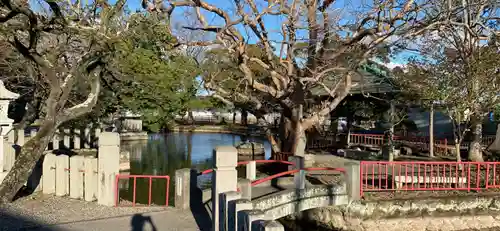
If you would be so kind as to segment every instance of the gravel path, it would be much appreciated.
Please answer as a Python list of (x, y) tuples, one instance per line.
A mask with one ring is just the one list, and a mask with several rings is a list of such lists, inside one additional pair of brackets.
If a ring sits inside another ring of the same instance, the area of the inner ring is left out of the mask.
[(0, 230), (18, 230), (22, 228), (37, 226), (44, 224), (58, 224), (86, 220), (91, 220), (130, 215), (140, 213), (152, 212), (170, 210), (174, 208), (156, 207), (110, 207), (98, 205), (96, 202), (86, 202), (82, 200), (77, 200), (66, 197), (58, 197), (51, 195), (45, 195), (38, 193), (18, 200), (10, 204), (0, 207)]

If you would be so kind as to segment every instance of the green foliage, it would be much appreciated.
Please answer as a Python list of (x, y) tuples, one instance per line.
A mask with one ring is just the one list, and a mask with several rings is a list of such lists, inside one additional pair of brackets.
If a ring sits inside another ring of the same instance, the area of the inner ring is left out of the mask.
[(146, 126), (153, 131), (157, 131), (173, 120), (174, 116), (187, 109), (195, 106), (194, 98), (197, 91), (197, 84), (195, 78), (199, 73), (195, 61), (173, 49), (172, 45), (175, 43), (175, 39), (164, 29), (169, 25), (157, 19), (153, 15), (145, 16), (140, 15), (130, 21), (128, 31), (123, 34), (123, 40), (116, 44), (117, 54), (114, 58), (113, 64), (120, 79), (113, 87), (114, 94), (121, 109), (129, 110), (142, 115)]
[(500, 122), (500, 104), (495, 106), (493, 111), (494, 119), (496, 122)]

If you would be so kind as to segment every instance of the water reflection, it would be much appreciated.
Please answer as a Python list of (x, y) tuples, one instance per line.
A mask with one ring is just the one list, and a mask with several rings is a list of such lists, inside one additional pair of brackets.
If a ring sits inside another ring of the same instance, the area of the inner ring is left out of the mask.
[[(235, 145), (243, 139), (248, 139), (251, 141), (264, 142), (266, 154), (266, 158), (270, 157), (271, 148), (268, 142), (260, 138), (251, 137), (242, 137), (238, 135), (228, 134), (200, 133), (170, 133), (166, 134), (151, 134), (146, 142), (124, 142), (121, 146), (123, 151), (128, 151), (130, 154), (130, 175), (150, 175), (163, 176), (167, 175), (171, 177), (169, 189), (171, 197), (174, 196), (175, 170), (183, 168), (193, 168), (199, 170), (204, 170), (212, 167), (212, 154), (215, 147), (221, 145)], [(136, 178), (135, 183), (137, 189), (135, 193), (136, 197), (136, 203), (144, 204), (148, 204), (149, 192), (151, 187), (152, 198), (151, 203), (159, 205), (165, 204), (167, 198), (165, 198), (167, 187), (165, 179), (154, 179), (150, 182), (146, 179)], [(119, 181), (120, 194), (120, 198), (132, 201), (133, 195), (134, 179), (123, 179)], [(209, 185), (211, 175), (204, 175), (199, 178), (202, 187)], [(168, 201), (173, 204), (173, 197)]]

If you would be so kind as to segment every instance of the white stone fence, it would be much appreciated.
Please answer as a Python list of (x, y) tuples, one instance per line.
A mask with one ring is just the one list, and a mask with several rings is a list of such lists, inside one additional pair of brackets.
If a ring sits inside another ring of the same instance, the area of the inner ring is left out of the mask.
[(42, 176), (38, 189), (41, 187), (44, 194), (54, 194), (57, 196), (68, 196), (75, 199), (83, 199), (86, 201), (92, 201), (97, 200), (99, 204), (111, 206), (115, 205), (116, 176), (119, 172), (120, 137), (118, 133), (108, 132), (104, 132), (99, 135), (98, 158), (90, 156), (85, 157), (77, 155), (71, 157), (64, 155), (46, 154), (43, 161)]
[[(111, 206), (115, 205), (116, 176), (119, 172), (120, 144), (120, 137), (118, 133), (99, 131), (98, 136), (97, 157), (76, 155), (70, 156), (63, 154), (58, 155), (51, 153), (46, 153), (36, 166), (26, 184), (27, 188), (34, 191), (41, 191), (45, 194), (54, 194), (57, 196), (68, 196), (75, 199), (83, 199), (87, 201), (92, 201), (97, 200), (99, 204)], [(24, 131), (18, 131), (15, 142), (10, 134), (3, 144), (3, 155), (0, 156), (0, 183), (14, 165), (16, 152), (18, 152), (24, 143)], [(8, 133), (15, 133), (16, 131)]]
[[(88, 149), (96, 149), (98, 145), (99, 136), (101, 133), (101, 128), (91, 129), (87, 128), (85, 129), (60, 129), (53, 138), (46, 149), (46, 151), (51, 151), (63, 149), (75, 150)], [(14, 164), (16, 154), (26, 142), (37, 134), (38, 128), (34, 127), (26, 129), (11, 129), (3, 138), (3, 155), (0, 156), (0, 163), (4, 163), (0, 167), (0, 173), (4, 171), (9, 171)], [(29, 130), (29, 134), (27, 136), (25, 130)]]

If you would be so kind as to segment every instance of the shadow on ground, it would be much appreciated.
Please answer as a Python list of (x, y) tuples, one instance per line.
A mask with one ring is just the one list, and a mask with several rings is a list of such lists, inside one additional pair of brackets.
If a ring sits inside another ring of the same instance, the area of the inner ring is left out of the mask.
[(136, 214), (132, 217), (131, 222), (131, 230), (134, 231), (144, 231), (147, 225), (151, 226), (151, 230), (153, 231), (157, 231), (157, 229), (150, 216), (145, 216), (141, 214)]
[(0, 209), (0, 231), (11, 231), (26, 230), (49, 231), (55, 231), (58, 229), (49, 228), (51, 227), (46, 227), (42, 228), (43, 224), (28, 217), (26, 217), (10, 213), (1, 208)]
[[(190, 205), (191, 211), (200, 230), (203, 231), (207, 230), (211, 230), (212, 224), (211, 218), (209, 213), (207, 210), (207, 206), (203, 202), (203, 197), (202, 190), (198, 188), (197, 184), (197, 180), (191, 180), (190, 184)], [(198, 173), (195, 169), (192, 169), (190, 175), (191, 173), (190, 179), (197, 179)]]

